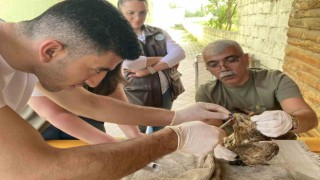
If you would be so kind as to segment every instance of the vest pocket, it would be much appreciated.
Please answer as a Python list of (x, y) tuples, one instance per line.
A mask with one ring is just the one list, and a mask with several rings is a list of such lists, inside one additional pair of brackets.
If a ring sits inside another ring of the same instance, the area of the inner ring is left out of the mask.
[(182, 75), (180, 72), (176, 71), (172, 71), (172, 73), (170, 75), (171, 79), (175, 81), (177, 81)]
[(181, 94), (185, 91), (185, 89), (180, 78), (182, 75), (181, 73), (176, 70), (178, 69), (172, 68), (171, 67), (169, 75), (170, 77), (170, 82), (172, 90), (172, 100), (174, 100)]

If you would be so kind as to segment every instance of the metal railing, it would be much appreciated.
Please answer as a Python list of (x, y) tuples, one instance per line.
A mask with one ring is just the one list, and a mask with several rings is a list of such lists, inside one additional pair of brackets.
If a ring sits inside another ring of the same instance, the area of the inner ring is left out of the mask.
[(199, 85), (199, 62), (202, 58), (202, 57), (201, 53), (198, 53), (195, 57), (194, 63), (195, 75), (195, 89), (197, 89)]

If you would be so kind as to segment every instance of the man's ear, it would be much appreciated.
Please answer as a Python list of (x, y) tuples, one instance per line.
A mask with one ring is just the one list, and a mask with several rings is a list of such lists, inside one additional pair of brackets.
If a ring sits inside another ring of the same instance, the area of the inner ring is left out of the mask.
[(59, 41), (55, 40), (46, 40), (42, 42), (41, 43), (39, 47), (39, 56), (41, 61), (44, 62), (48, 62), (55, 58), (56, 57), (61, 55), (64, 54), (66, 49), (65, 50), (64, 44)]

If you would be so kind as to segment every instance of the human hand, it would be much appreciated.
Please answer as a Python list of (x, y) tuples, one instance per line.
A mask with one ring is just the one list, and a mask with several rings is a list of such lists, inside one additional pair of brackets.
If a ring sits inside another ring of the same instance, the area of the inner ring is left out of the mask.
[(143, 69), (141, 70), (130, 70), (131, 73), (130, 73), (129, 77), (143, 77), (149, 75), (150, 73), (147, 69)]
[(236, 160), (237, 154), (233, 152), (224, 146), (223, 146), (219, 144), (214, 148), (214, 154), (217, 159), (223, 159), (229, 161), (234, 161)]
[(185, 122), (198, 120), (213, 119), (226, 119), (228, 118), (230, 113), (228, 110), (221, 106), (216, 104), (210, 103), (199, 102), (185, 108), (181, 109), (175, 111), (175, 115), (170, 125), (174, 125), (179, 124)]
[(221, 141), (222, 143), (223, 136), (225, 135), (224, 131), (215, 126), (211, 126), (199, 121), (195, 122), (189, 122), (185, 123), (175, 126), (167, 126), (167, 128), (170, 128), (175, 131), (178, 137), (178, 146), (177, 150), (199, 156), (204, 156), (206, 155), (213, 150), (215, 146), (217, 146)]
[(292, 126), (292, 119), (290, 115), (283, 111), (277, 110), (273, 111), (266, 111), (264, 112), (260, 115), (256, 115), (251, 117), (251, 120), (256, 123), (257, 127), (258, 132), (259, 131), (266, 136), (271, 137), (277, 137), (284, 134), (290, 130), (291, 130)]

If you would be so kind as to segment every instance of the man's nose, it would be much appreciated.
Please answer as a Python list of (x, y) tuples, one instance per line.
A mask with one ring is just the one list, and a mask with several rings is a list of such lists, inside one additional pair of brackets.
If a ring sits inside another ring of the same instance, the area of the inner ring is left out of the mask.
[(98, 86), (102, 79), (101, 80), (101, 76), (98, 75), (100, 74), (95, 74), (97, 75), (94, 75), (89, 78), (85, 81), (87, 85), (93, 88)]
[(134, 19), (136, 20), (140, 19), (139, 13), (135, 13), (133, 16)]
[(134, 16), (134, 17), (136, 20), (140, 20), (144, 18), (144, 15), (140, 14), (141, 13), (136, 13)]
[(219, 63), (219, 66), (218, 66), (220, 69), (221, 71), (224, 67), (226, 70), (226, 64), (222, 59)]

